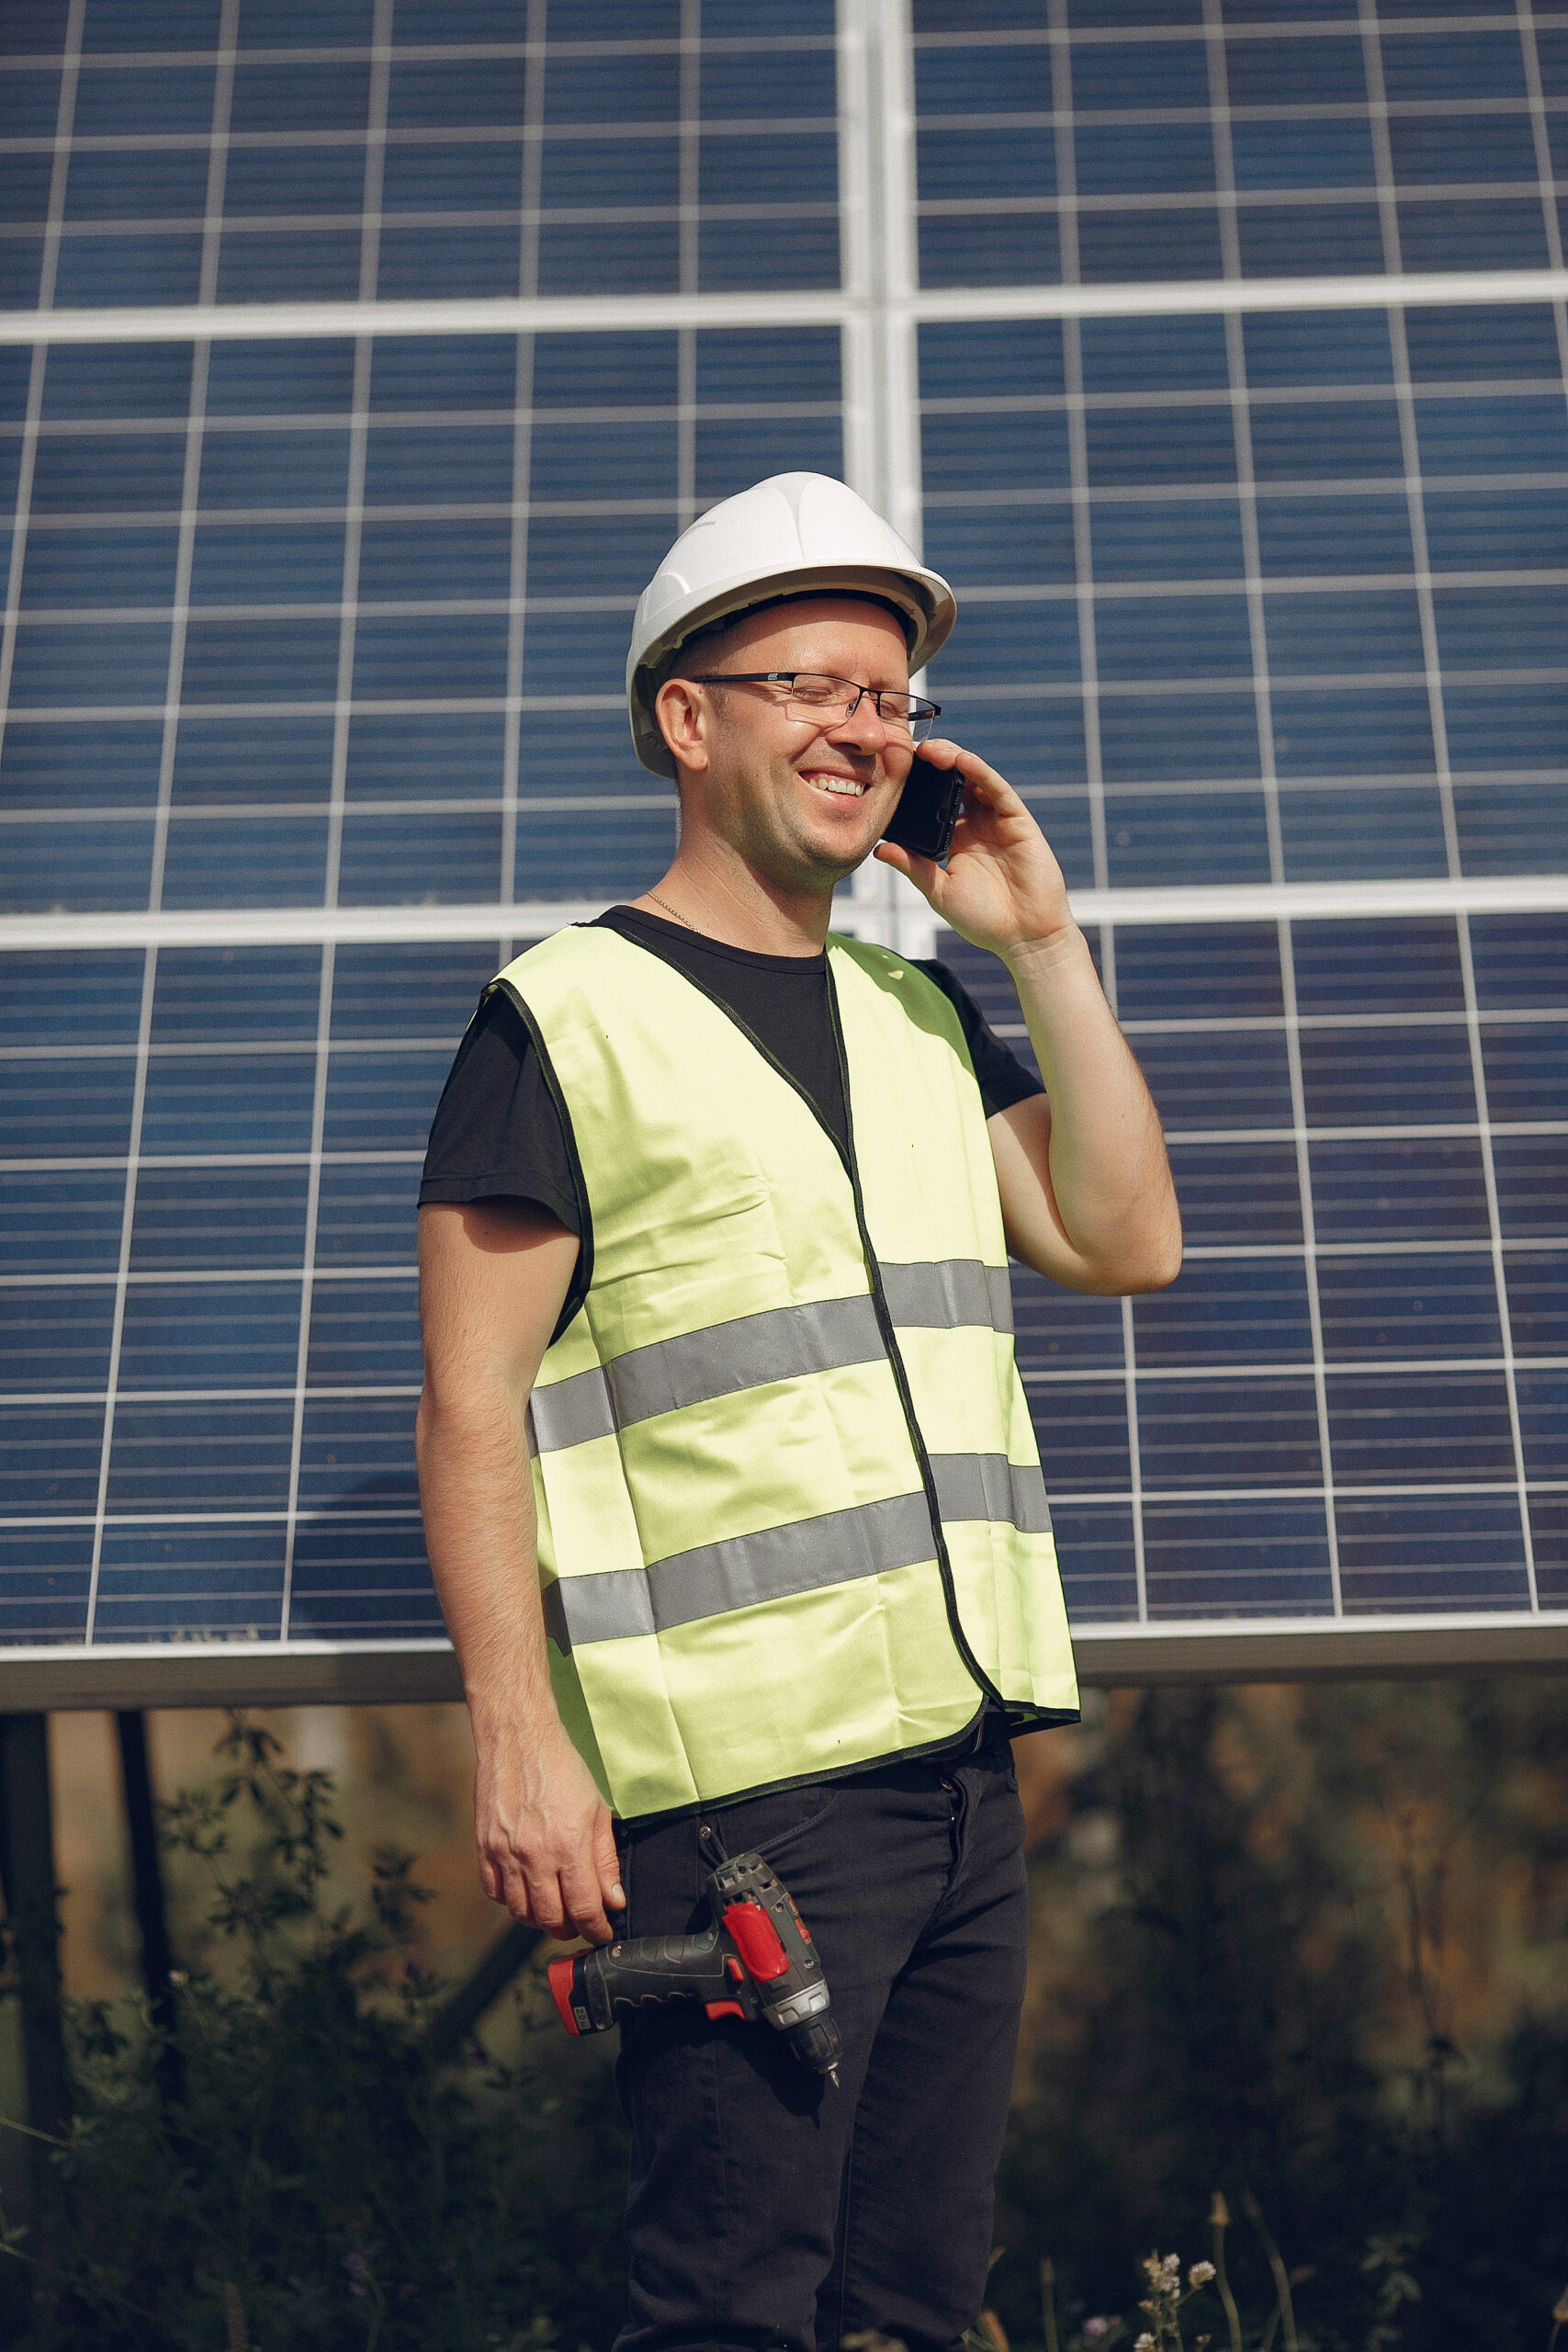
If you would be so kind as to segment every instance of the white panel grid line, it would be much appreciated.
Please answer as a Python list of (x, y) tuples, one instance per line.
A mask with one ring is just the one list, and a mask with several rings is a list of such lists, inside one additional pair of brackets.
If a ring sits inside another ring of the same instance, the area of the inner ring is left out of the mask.
[(224, 209), (231, 109), (239, 23), (239, 0), (222, 0), (215, 71), (214, 99), (199, 277), (199, 303), (206, 308), (217, 300)]
[[(133, 1270), (127, 1279), (130, 1289), (215, 1285), (286, 1285), (299, 1283), (307, 1267), (306, 1260), (293, 1265), (273, 1264), (250, 1267), (227, 1265), (194, 1269), (172, 1266)], [(114, 1277), (105, 1273), (65, 1272), (0, 1275), (0, 1289), (109, 1288)], [(378, 1264), (333, 1265), (330, 1277), (334, 1283), (373, 1283), (412, 1280), (417, 1273), (417, 1264), (413, 1261)], [(292, 1388), (274, 1393), (293, 1395)]]
[(56, 290), (60, 249), (63, 228), (65, 198), (81, 65), (86, 0), (70, 0), (65, 28), (56, 126), (52, 141), (51, 175), (40, 266), (39, 306), (43, 312), (52, 309)]
[[(0, 745), (3, 741), (9, 711), (19, 619), (26, 543), (30, 518), (48, 353), (46, 345), (39, 342), (33, 346), (18, 457), (18, 476), (9, 553), (3, 626), (0, 629)], [(39, 295), (40, 311), (47, 311), (52, 303), (71, 152), (72, 133), (79, 76), (85, 0), (70, 0), (55, 127), (51, 143), (51, 164)]]
[(389, 45), (393, 0), (374, 0), (375, 38), (371, 49), (361, 226), (358, 301), (361, 307), (376, 302), (378, 291), (391, 51)]
[[(936, 397), (925, 403), (931, 413), (959, 413), (977, 417), (1065, 413), (1080, 395), (1043, 390)], [(1219, 396), (1212, 387), (1101, 388), (1092, 396), (1096, 409), (1110, 413), (1148, 413), (1174, 416), (1212, 408)], [(1487, 401), (1515, 392), (1557, 396), (1562, 388), (1556, 371), (1550, 374), (1466, 375), (1434, 380), (1429, 388), (1450, 399)], [(1366, 383), (1328, 383), (1255, 387), (1250, 394), (1253, 407), (1341, 406), (1366, 399)], [(717, 419), (743, 420), (751, 415), (806, 418), (839, 413), (837, 401), (769, 398), (707, 401), (705, 413)], [(377, 422), (459, 426), (475, 422), (509, 422), (508, 407), (444, 407), (437, 403), (401, 410), (384, 406), (377, 411)], [(62, 441), (143, 435), (160, 422), (154, 417), (52, 418), (44, 429), (50, 437)], [(668, 500), (627, 497), (608, 502), (589, 500), (543, 501), (540, 511), (624, 514), (664, 513)], [(267, 413), (268, 430), (305, 433), (349, 420), (345, 411), (282, 407)], [(625, 416), (625, 409), (581, 403), (566, 407), (541, 406), (537, 413), (541, 422), (615, 423)], [(651, 400), (639, 405), (638, 413), (651, 424), (678, 421), (681, 404)], [(375, 323), (379, 306), (367, 303), (352, 312), (355, 330), (383, 334), (395, 331)], [(255, 418), (246, 414), (211, 419), (214, 435), (253, 431)], [(467, 516), (508, 512), (507, 506), (468, 501), (456, 509)], [(175, 340), (225, 340), (208, 334), (208, 315), (197, 311), (191, 333)], [(567, 600), (562, 608), (604, 609), (617, 599), (590, 596)], [(40, 317), (38, 331), (15, 341), (49, 347), (56, 341)], [(515, 332), (535, 332), (532, 323), (493, 330), (494, 339), (505, 341)], [(977, 489), (955, 493), (964, 500), (1015, 495)], [(10, 422), (0, 424), (0, 438), (15, 438), (21, 428)], [(930, 503), (952, 503), (954, 493), (929, 493)], [(335, 512), (328, 503), (304, 510), (315, 515)], [(1031, 494), (1061, 499), (1066, 493), (1046, 489)], [(664, 321), (658, 331), (672, 331), (679, 320)], [(112, 348), (114, 338), (85, 338)], [(1482, 479), (1488, 481), (1507, 477), (1489, 470)], [(1177, 496), (1182, 486), (1172, 483), (1164, 494)], [(1213, 494), (1201, 484), (1190, 494)], [(1296, 487), (1310, 488), (1315, 475)], [(1228, 305), (1213, 315), (1229, 315)], [(1374, 308), (1386, 308), (1387, 295)]]
[(287, 1640), (289, 1635), (299, 1510), (299, 1488), (303, 1454), (303, 1431), (309, 1396), (309, 1374), (326, 1106), (331, 1073), (332, 1020), (335, 971), (335, 946), (330, 942), (322, 947), (319, 986), (302, 1266), (300, 1271), (295, 1372), (292, 1394), (285, 1544), (279, 1611), (280, 1637)]
[[(839, 149), (840, 266), (845, 286), (854, 290), (861, 308), (843, 321), (840, 338), (845, 479), (920, 553), (924, 538), (918, 339), (907, 302), (918, 281), (914, 141), (914, 96), (908, 0), (839, 0), (837, 53), (840, 111)], [(925, 903), (903, 876), (870, 861), (853, 877), (849, 891), (859, 933), (919, 957), (931, 955), (935, 927)], [(925, 687), (923, 673), (910, 679), (917, 693)]]
[(119, 1374), (129, 1289), (129, 1278), (136, 1205), (140, 1148), (150, 1064), (150, 1048), (159, 951), (152, 946), (145, 953), (140, 1008), (114, 1303), (106, 1370), (106, 1388), (84, 1638), (90, 1646), (96, 1633), (109, 1491)]
[[(340, 630), (324, 883), (325, 903), (335, 906), (340, 887), (357, 623), (373, 346), (370, 336), (355, 338)], [(319, 981), (305, 1224), (305, 1252), (299, 1303), (285, 1544), (279, 1611), (280, 1637), (288, 1640), (290, 1629), (312, 1317), (326, 1104), (331, 1073), (332, 1012), (335, 972), (335, 943), (322, 945)], [(379, 47), (371, 65), (364, 192), (364, 213), (359, 267), (362, 301), (373, 300), (378, 274), (392, 0), (375, 0), (374, 26)]]
[(1528, 1470), (1521, 1416), (1494, 1143), (1472, 945), (1468, 919), (1461, 916), (1457, 927), (1471, 1067), (1478, 1110), (1478, 1136), (1486, 1203), (1495, 1306), (1498, 1319), (1523, 1550), (1531, 1610), (1540, 1608)]
[[(454, 58), (466, 62), (526, 58), (537, 52), (531, 34), (506, 40), (425, 42), (397, 40), (392, 53), (400, 60), (434, 62)], [(1193, 41), (1202, 37), (1192, 26), (1157, 22), (1078, 28), (1063, 36), (1078, 45), (1111, 48)], [(607, 62), (632, 55), (668, 56), (678, 52), (676, 37), (637, 34), (606, 38), (550, 39), (551, 53)], [(1495, 10), (1461, 7), (1446, 11), (1416, 9), (1388, 18), (1388, 30), (1404, 36), (1469, 30), (1496, 32), (1500, 20)], [(110, 70), (209, 62), (212, 48), (172, 43), (108, 51), (94, 60)], [(1331, 39), (1344, 29), (1341, 20), (1284, 16), (1279, 21), (1247, 21), (1236, 30), (1248, 40)], [(266, 44), (267, 59), (299, 63), (361, 62), (375, 53), (375, 40), (299, 45)], [(1041, 48), (1057, 37), (1042, 27), (984, 28), (978, 36), (989, 48)], [(919, 47), (934, 51), (969, 46), (977, 35), (966, 30), (920, 33)], [(761, 29), (753, 40), (732, 36), (708, 44), (730, 54), (749, 56), (769, 38)], [(21, 54), (11, 62), (21, 65), (51, 63), (56, 51)], [(1547, 7), (1540, 17), (1545, 25), (1568, 25), (1568, 10)], [(802, 46), (826, 46), (823, 36), (802, 35)]]
[[(1110, 878), (1100, 716), (1100, 691), (1081, 333), (1077, 320), (1063, 321), (1063, 355), (1074, 554), (1074, 583), (1079, 645), (1079, 695), (1083, 721), (1092, 876), (1096, 889), (1105, 889)], [(1052, 74), (1068, 102), (1054, 137), (1055, 171), (1063, 208), (1059, 222), (1063, 281), (1077, 285), (1079, 274), (1076, 152), (1071, 118), (1071, 55), (1064, 39), (1052, 51)], [(1053, 32), (1065, 35), (1066, 0), (1048, 0), (1048, 21)], [(1107, 985), (1114, 1005), (1114, 940)]]
[[(680, 0), (679, 196), (678, 267), (680, 293), (695, 296), (700, 286), (701, 197), (702, 0)], [(683, 530), (696, 516), (696, 332), (691, 325), (682, 325), (677, 335), (677, 500), (679, 526)]]
[(1132, 1298), (1123, 1296), (1119, 1303), (1123, 1364), (1122, 1386), (1128, 1445), (1128, 1487), (1126, 1500), (1130, 1511), (1136, 1610), (1139, 1622), (1147, 1622), (1149, 1615), (1145, 1509), (1145, 1497), (1143, 1487), (1139, 1413), (1136, 1338)]
[[(1141, 1364), (1137, 1376), (1142, 1385), (1203, 1383), (1241, 1384), (1261, 1379), (1306, 1382), (1314, 1368), (1303, 1356), (1275, 1363), (1253, 1361), (1220, 1363)], [(1392, 1359), (1331, 1361), (1327, 1367), (1337, 1380), (1497, 1373), (1502, 1369), (1502, 1357), (1422, 1357), (1404, 1361)], [(1044, 1370), (1024, 1356), (1022, 1375), (1027, 1387), (1064, 1385), (1117, 1386), (1124, 1377), (1120, 1364), (1102, 1363)], [(1568, 1359), (1543, 1356), (1530, 1359), (1530, 1371), (1568, 1369)], [(1514, 1498), (1517, 1489), (1512, 1474), (1506, 1482), (1491, 1481), (1488, 1488)], [(1324, 1492), (1324, 1481), (1315, 1478), (1305, 1483), (1308, 1493)], [(1348, 1497), (1372, 1491), (1371, 1487), (1346, 1487)], [(1446, 1481), (1439, 1491), (1450, 1491)]]
[[(299, 944), (338, 942), (431, 944), (515, 936), (540, 940), (570, 924), (594, 922), (613, 899), (587, 899), (391, 905), (245, 907), (150, 911), (124, 910), (0, 916), (0, 952), (178, 945)], [(1310, 920), (1408, 918), (1426, 915), (1555, 912), (1568, 911), (1568, 874), (1529, 874), (1436, 879), (1156, 886), (1070, 890), (1072, 909), (1079, 923), (1158, 926)], [(840, 899), (834, 907), (834, 928), (856, 934), (866, 914), (852, 899)]]
[[(1541, 76), (1533, 0), (1516, 0), (1517, 19), (1529, 111), (1549, 265), (1557, 271), (1564, 267), (1564, 252), (1557, 200), (1558, 192)], [(1551, 303), (1563, 391), (1568, 395), (1568, 303), (1560, 296)]]
[[(1114, 48), (1200, 41), (1205, 35), (1194, 24), (1157, 20), (1144, 24), (1109, 24), (1069, 28), (1048, 17), (1047, 28), (986, 28), (977, 34), (972, 30), (927, 32), (919, 35), (919, 47), (934, 51), (967, 47), (979, 38), (987, 47), (1032, 48), (1070, 42), (1078, 47)], [(1345, 30), (1343, 17), (1311, 18), (1282, 12), (1280, 20), (1245, 18), (1230, 28), (1235, 36), (1252, 40), (1334, 39)], [(1496, 14), (1461, 8), (1423, 15), (1419, 10), (1389, 18), (1388, 29), (1404, 35), (1472, 30), (1495, 32), (1500, 23)], [(1363, 110), (1352, 102), (1330, 109), (1314, 104), (1310, 111), (1357, 114)], [(1549, 10), (1546, 22), (1568, 23), (1568, 14)], [(1198, 110), (1182, 109), (1188, 119), (1202, 119)]]
[[(1449, 748), (1442, 673), (1427, 544), (1421, 457), (1404, 312), (1398, 305), (1390, 305), (1388, 316), (1395, 399), (1398, 416), (1429, 721), (1431, 728), (1449, 874), (1457, 876), (1461, 866)], [(1380, 220), (1386, 268), (1393, 275), (1402, 266), (1400, 233), (1376, 8), (1372, 0), (1359, 0), (1369, 94), (1371, 128), (1378, 177)]]
[(1285, 1034), (1311, 1344), (1315, 1420), (1322, 1465), (1326, 1539), (1334, 1615), (1344, 1613), (1336, 1500), (1333, 1439), (1327, 1391), (1327, 1371), (1318, 1263), (1316, 1226), (1295, 976), (1292, 930), (1289, 920), (1280, 920), (1277, 933), (1285, 1014)]
[[(1198, 1505), (1322, 1504), (1325, 1491), (1316, 1485), (1280, 1486), (1262, 1484), (1244, 1486), (1143, 1487), (1142, 1501), (1151, 1510), (1173, 1510)], [(258, 1506), (223, 1510), (181, 1510), (161, 1507), (148, 1511), (108, 1513), (106, 1524), (112, 1528), (158, 1529), (174, 1526), (284, 1526), (288, 1515), (281, 1508)], [(1346, 1491), (1342, 1499), (1353, 1505), (1392, 1501), (1514, 1500), (1513, 1485), (1481, 1480), (1369, 1485)], [(337, 1502), (301, 1516), (315, 1523), (413, 1523), (420, 1519), (420, 1505), (413, 1501), (346, 1506)], [(1129, 1497), (1123, 1487), (1053, 1489), (1053, 1509), (1125, 1510)], [(0, 1523), (6, 1532), (85, 1530), (95, 1524), (91, 1514), (7, 1515)], [(1568, 1492), (1568, 1481), (1536, 1481), (1537, 1493)], [(1324, 1617), (1352, 1613), (1324, 1610)]]
[[(109, 1528), (140, 1530), (145, 1532), (175, 1528), (277, 1528), (285, 1526), (288, 1514), (279, 1509), (254, 1508), (231, 1510), (181, 1511), (164, 1510), (147, 1513), (110, 1513), (106, 1523)], [(315, 1516), (355, 1526), (412, 1525), (420, 1520), (418, 1505), (332, 1510)], [(91, 1519), (67, 1516), (4, 1521), (8, 1532), (68, 1531), (92, 1526)], [(287, 1632), (276, 1638), (289, 1641)]]
[[(333, 300), (0, 311), (0, 345), (41, 342), (99, 345), (178, 341), (346, 339), (363, 334), (401, 336), (756, 328), (841, 327), (873, 307), (866, 298), (834, 290), (776, 292), (390, 299), (367, 302)], [(1124, 284), (1042, 284), (919, 289), (886, 304), (914, 322), (1188, 316), (1424, 307), (1549, 304), (1568, 297), (1568, 269), (1540, 268), (1263, 278), (1135, 281)]]
[[(525, 645), (529, 551), (529, 490), (535, 416), (535, 341), (531, 335), (519, 335), (517, 342), (509, 550), (505, 709), (502, 738), (502, 842), (499, 895), (503, 904), (515, 898), (520, 798), (523, 669)], [(524, 148), (522, 189), (525, 215), (519, 258), (519, 290), (525, 299), (537, 295), (540, 243), (538, 220), (527, 221), (529, 209), (537, 214), (543, 153), (537, 135)], [(532, 63), (525, 85), (525, 125), (538, 130), (544, 119), (545, 66)], [(528, 0), (528, 37), (542, 47), (546, 0)]]
[[(1209, 110), (1214, 167), (1213, 201), (1216, 205), (1224, 277), (1239, 281), (1243, 275), (1239, 241), (1225, 29), (1221, 0), (1202, 0), (1201, 15), (1210, 98)], [(1198, 202), (1212, 200), (1202, 196)]]
[[(1251, 660), (1253, 695), (1271, 886), (1282, 886), (1285, 868), (1249, 394), (1241, 315), (1228, 311), (1224, 321)], [(1344, 1613), (1321, 1297), (1291, 924), (1285, 919), (1278, 924), (1277, 939), (1284, 997), (1284, 1025), (1292, 1098), (1307, 1305), (1312, 1344), (1314, 1408), (1323, 1474), (1323, 1501), (1333, 1614)], [(1203, 0), (1216, 182), (1222, 196), (1235, 191), (1224, 28), (1220, 0)], [(1221, 201), (1219, 221), (1225, 276), (1239, 280), (1242, 271), (1236, 211)]]
[[(290, 1385), (269, 1387), (144, 1387), (133, 1392), (138, 1406), (163, 1404), (248, 1403), (276, 1404), (288, 1400), (294, 1392)], [(316, 1401), (378, 1401), (418, 1398), (422, 1391), (417, 1384), (359, 1386), (340, 1384), (315, 1386), (310, 1393)], [(102, 1388), (78, 1391), (51, 1389), (35, 1392), (11, 1392), (3, 1397), (6, 1409), (19, 1410), (59, 1406), (96, 1406), (105, 1400)]]
[[(210, 355), (210, 345), (199, 339), (193, 344), (183, 461), (181, 507), (176, 550), (175, 593), (163, 707), (157, 788), (148, 884), (148, 913), (161, 912), (183, 688)], [(141, 1147), (151, 1060), (152, 1028), (157, 981), (158, 950), (151, 946), (146, 952), (138, 1030), (120, 1237), (108, 1354), (97, 1490), (85, 1617), (85, 1640), (94, 1641), (101, 1589), (125, 1326), (130, 1290), (130, 1263), (138, 1202)], [(232, 74), (215, 75), (202, 269), (204, 286), (217, 265), (217, 241), (227, 156), (225, 142), (232, 88)], [(224, 20), (232, 34), (237, 25), (237, 0), (224, 0)]]

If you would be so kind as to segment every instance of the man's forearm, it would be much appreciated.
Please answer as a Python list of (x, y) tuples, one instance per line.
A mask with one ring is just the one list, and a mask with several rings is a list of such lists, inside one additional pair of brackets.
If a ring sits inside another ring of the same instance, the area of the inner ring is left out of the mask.
[(460, 1665), (477, 1737), (482, 1739), (502, 1716), (514, 1724), (559, 1725), (549, 1679), (536, 1562), (534, 1499), (523, 1420), (515, 1402), (502, 1392), (446, 1401), (427, 1387), (416, 1425), (416, 1445), (427, 1543), (438, 1596)]
[(560, 1313), (579, 1242), (546, 1213), (509, 1203), (426, 1206), (421, 1213), (422, 1301), (427, 1375), (415, 1433), (428, 1544), (443, 1611), (462, 1668), (476, 1749), (475, 1820), (481, 1884), (491, 1898), (554, 1935), (569, 1925), (598, 1943), (612, 1939), (607, 1909), (623, 1905), (612, 1817), (593, 1778), (565, 1731), (551, 1688), (537, 1567), (533, 1482), (526, 1441), (526, 1401)]
[(1022, 948), (1007, 956), (1051, 1107), (1046, 1176), (1059, 1225), (1098, 1288), (1143, 1289), (1168, 1283), (1180, 1265), (1180, 1226), (1159, 1120), (1142, 1073), (1111, 1013), (1082, 933), (1073, 925), (1044, 944)]

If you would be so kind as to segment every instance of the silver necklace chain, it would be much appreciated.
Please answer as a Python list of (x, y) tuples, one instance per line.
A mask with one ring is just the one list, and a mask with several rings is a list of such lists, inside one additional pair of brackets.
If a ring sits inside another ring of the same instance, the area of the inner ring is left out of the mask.
[(662, 908), (679, 923), (697, 935), (701, 935), (697, 926), (693, 923), (656, 893), (649, 889), (645, 894), (655, 904)]

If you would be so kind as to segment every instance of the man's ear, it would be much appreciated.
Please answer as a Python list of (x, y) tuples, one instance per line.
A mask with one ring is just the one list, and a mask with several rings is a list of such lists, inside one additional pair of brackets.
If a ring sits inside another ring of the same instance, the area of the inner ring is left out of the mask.
[(667, 747), (680, 767), (701, 773), (710, 764), (705, 737), (706, 712), (702, 695), (689, 681), (677, 677), (667, 680), (655, 697), (652, 710)]

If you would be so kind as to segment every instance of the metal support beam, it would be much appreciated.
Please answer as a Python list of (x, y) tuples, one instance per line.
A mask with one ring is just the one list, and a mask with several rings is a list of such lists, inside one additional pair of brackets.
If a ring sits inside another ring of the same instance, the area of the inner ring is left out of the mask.
[[(22, 2119), (31, 2130), (55, 2138), (62, 2135), (70, 2121), (71, 2096), (62, 2023), (62, 1990), (47, 1714), (39, 1713), (0, 1713), (0, 1888), (4, 1894), (10, 1960), (18, 1982), (26, 2114)], [(35, 2141), (34, 2179), (39, 2183), (48, 2150)]]
[(183, 2061), (175, 2037), (178, 2015), (172, 1984), (173, 1956), (170, 1942), (144, 1714), (140, 1710), (118, 1710), (115, 1715), (132, 1870), (132, 1894), (141, 1953), (142, 1978), (152, 2020), (163, 2041), (158, 2075), (165, 2097), (177, 2101), (184, 2094)]
[(497, 1939), (481, 1962), (437, 2015), (425, 2039), (425, 2054), (433, 2064), (446, 2064), (456, 2057), (482, 2016), (511, 1984), (546, 1937), (541, 1929), (514, 1920)]
[[(838, 0), (840, 208), (844, 292), (850, 303), (841, 325), (845, 479), (919, 552), (923, 545), (917, 301), (919, 285), (913, 52), (909, 0)], [(936, 924), (925, 901), (905, 878), (880, 864), (867, 863), (852, 877), (851, 905), (835, 910), (841, 925), (913, 956), (931, 956)]]

